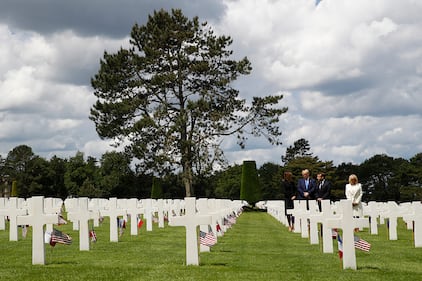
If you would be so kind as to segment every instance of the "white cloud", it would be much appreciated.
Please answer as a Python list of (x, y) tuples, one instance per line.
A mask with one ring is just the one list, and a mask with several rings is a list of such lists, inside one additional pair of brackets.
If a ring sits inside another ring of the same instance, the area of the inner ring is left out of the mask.
[(110, 146), (112, 142), (108, 140), (93, 140), (85, 143), (81, 149), (86, 155), (96, 156), (99, 157), (103, 154), (108, 151), (122, 151), (122, 149), (115, 149)]
[[(92, 90), (88, 85), (90, 77), (94, 75), (102, 54), (105, 49), (113, 51), (125, 44), (125, 40), (116, 40), (98, 37), (79, 37), (70, 31), (54, 34), (49, 38), (33, 32), (12, 32), (5, 26), (0, 25), (0, 38), (6, 39), (7, 44), (0, 45), (0, 53), (6, 58), (15, 58), (0, 61), (0, 122), (2, 130), (0, 130), (0, 153), (4, 155), (15, 146), (22, 144), (26, 144), (32, 147), (35, 152), (39, 151), (43, 155), (51, 156), (56, 153), (60, 155), (68, 153), (72, 155), (78, 150), (84, 149), (86, 142), (98, 140), (93, 124), (88, 118), (90, 107), (94, 104), (95, 100)], [(84, 77), (84, 83), (77, 77)]]
[(283, 116), (280, 125), (284, 134), (284, 147), (292, 145), (295, 140), (302, 138), (309, 140), (314, 153), (324, 160), (332, 160), (336, 163), (349, 161), (357, 163), (378, 153), (385, 153), (397, 157), (411, 157), (422, 149), (417, 137), (421, 135), (422, 121), (420, 106), (422, 99), (420, 92), (422, 84), (421, 70), (422, 48), (422, 19), (419, 15), (422, 10), (422, 3), (415, 1), (369, 1), (361, 0), (353, 1), (323, 0), (315, 8), (314, 1), (305, 0), (267, 1), (226, 1), (227, 11), (217, 29), (233, 36), (236, 50), (248, 55), (256, 72), (271, 85), (278, 85), (274, 92), (287, 91), (283, 103), (289, 107), (289, 112)]
[[(245, 150), (240, 150), (235, 141), (229, 139), (223, 143), (226, 155), (233, 162), (254, 159), (260, 164), (268, 161), (278, 163), (286, 147), (301, 137), (309, 140), (313, 152), (323, 160), (332, 160), (336, 163), (347, 162), (358, 163), (378, 153), (386, 153), (391, 156), (408, 158), (422, 151), (422, 117), (421, 112), (422, 62), (422, 1), (407, 0), (399, 1), (371, 0), (323, 0), (316, 6), (313, 0), (258, 1), (254, 0), (221, 0), (225, 7), (224, 14), (199, 20), (209, 20), (218, 33), (229, 35), (234, 39), (233, 48), (236, 57), (248, 56), (254, 69), (252, 75), (235, 82), (244, 97), (283, 92), (282, 106), (289, 106), (289, 112), (281, 117), (280, 127), (283, 132), (281, 147), (271, 147), (262, 139), (250, 139)], [(101, 26), (97, 22), (90, 24), (84, 37), (80, 35), (85, 25), (97, 19), (89, 17), (80, 23), (72, 17), (72, 24), (68, 28), (64, 21), (57, 30), (44, 25), (37, 30), (49, 30), (47, 35), (27, 30), (20, 30), (15, 26), (28, 26), (27, 22), (14, 25), (13, 31), (6, 24), (0, 24), (0, 125), (0, 153), (4, 155), (15, 146), (24, 143), (31, 146), (42, 155), (73, 155), (78, 150), (95, 157), (110, 149), (108, 141), (102, 141), (97, 137), (93, 123), (88, 118), (90, 108), (95, 100), (88, 80), (96, 73), (104, 50), (114, 52), (121, 46), (127, 46), (129, 38), (115, 39), (106, 37), (103, 29), (97, 36), (91, 26)], [(214, 7), (221, 7), (220, 3), (213, 2)]]

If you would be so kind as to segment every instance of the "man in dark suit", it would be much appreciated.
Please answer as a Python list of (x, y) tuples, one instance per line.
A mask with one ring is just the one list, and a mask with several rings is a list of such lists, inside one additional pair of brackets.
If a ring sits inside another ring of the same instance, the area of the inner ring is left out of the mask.
[(297, 188), (298, 194), (298, 199), (301, 200), (305, 200), (314, 199), (314, 194), (317, 186), (316, 185), (316, 181), (312, 178), (310, 177), (310, 173), (308, 169), (306, 169), (302, 171), (302, 177), (298, 182)]
[(318, 202), (319, 208), (321, 212), (321, 200), (323, 200), (330, 199), (331, 191), (331, 184), (325, 177), (325, 173), (320, 172), (320, 173), (317, 174), (317, 185), (315, 193), (315, 197)]

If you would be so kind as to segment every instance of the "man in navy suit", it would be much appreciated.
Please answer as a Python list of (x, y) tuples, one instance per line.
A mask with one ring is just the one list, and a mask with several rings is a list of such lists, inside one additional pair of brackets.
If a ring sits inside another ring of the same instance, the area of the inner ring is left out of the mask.
[(320, 172), (320, 173), (317, 174), (317, 185), (315, 193), (315, 197), (318, 202), (319, 208), (321, 212), (321, 200), (323, 200), (330, 199), (331, 191), (331, 184), (325, 177), (325, 173)]
[(302, 179), (299, 179), (297, 187), (298, 195), (298, 199), (301, 200), (305, 200), (314, 199), (314, 194), (316, 190), (316, 181), (312, 178), (310, 177), (310, 173), (308, 169), (306, 169), (302, 171)]

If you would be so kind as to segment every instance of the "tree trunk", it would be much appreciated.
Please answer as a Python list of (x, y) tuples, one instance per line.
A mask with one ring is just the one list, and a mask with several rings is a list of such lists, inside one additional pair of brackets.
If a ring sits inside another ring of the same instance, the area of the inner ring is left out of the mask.
[(190, 161), (186, 160), (185, 160), (183, 164), (183, 172), (182, 177), (185, 188), (186, 193), (186, 197), (190, 197), (194, 195), (193, 193), (192, 186), (192, 180), (193, 182), (192, 173), (192, 168), (190, 164)]

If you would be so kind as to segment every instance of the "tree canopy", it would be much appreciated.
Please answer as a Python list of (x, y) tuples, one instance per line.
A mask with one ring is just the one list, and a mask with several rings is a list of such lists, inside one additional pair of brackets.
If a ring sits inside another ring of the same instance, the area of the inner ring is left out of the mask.
[[(85, 156), (80, 151), (71, 157), (63, 159), (56, 156), (46, 160), (33, 152), (31, 148), (25, 145), (20, 145), (10, 151), (6, 158), (0, 157), (0, 190), (3, 196), (17, 196), (24, 198), (36, 195), (65, 198), (69, 196), (109, 197), (130, 198), (150, 198), (152, 194), (153, 175), (142, 173), (129, 164), (129, 158), (124, 153), (116, 152), (105, 152), (99, 160), (91, 156)], [(395, 158), (382, 154), (371, 157), (360, 164), (344, 163), (334, 166), (332, 161), (320, 161), (316, 156), (298, 157), (286, 165), (280, 165), (273, 163), (263, 163), (258, 169), (261, 200), (283, 199), (284, 195), (281, 185), (281, 178), (284, 171), (291, 171), (295, 177), (295, 181), (301, 177), (301, 170), (308, 167), (313, 178), (319, 172), (325, 172), (332, 185), (331, 200), (337, 200), (345, 197), (344, 190), (350, 174), (357, 174), (364, 193), (363, 201), (373, 200), (382, 201), (394, 200), (400, 202), (422, 200), (422, 154), (419, 153), (407, 160), (402, 158)], [(196, 178), (193, 185), (197, 197), (240, 199), (241, 182), (243, 165), (233, 165), (212, 173), (204, 174)], [(162, 177), (159, 181), (163, 198), (181, 198), (185, 197), (180, 172), (176, 172)]]
[(97, 132), (101, 138), (113, 139), (116, 146), (123, 145), (127, 154), (138, 159), (137, 163), (140, 169), (162, 175), (176, 169), (180, 170), (187, 197), (192, 195), (193, 176), (212, 170), (215, 164), (224, 164), (224, 155), (220, 145), (223, 137), (231, 135), (237, 136), (238, 143), (242, 148), (246, 145), (247, 135), (264, 136), (272, 144), (278, 145), (281, 133), (278, 126), (279, 117), (288, 110), (278, 105), (283, 96), (279, 95), (253, 97), (251, 102), (241, 98), (238, 91), (231, 84), (241, 75), (248, 75), (252, 69), (251, 64), (247, 58), (236, 60), (232, 58), (233, 52), (229, 48), (233, 40), (228, 36), (216, 36), (207, 23), (200, 23), (197, 16), (190, 20), (184, 16), (181, 10), (164, 11), (160, 10), (149, 16), (147, 23), (142, 26), (135, 24), (132, 29), (129, 49), (121, 48), (115, 55), (105, 52), (100, 64), (100, 70), (91, 81), (97, 101), (91, 109), (90, 119), (94, 121)]

